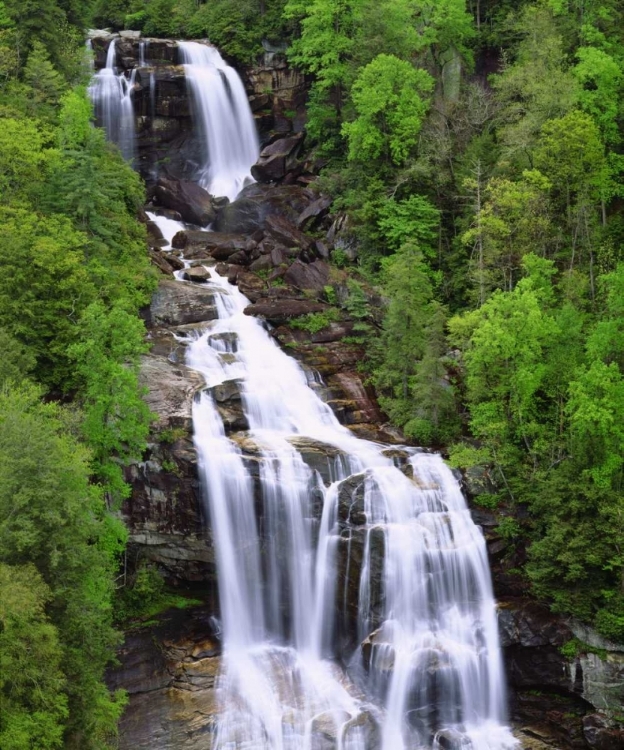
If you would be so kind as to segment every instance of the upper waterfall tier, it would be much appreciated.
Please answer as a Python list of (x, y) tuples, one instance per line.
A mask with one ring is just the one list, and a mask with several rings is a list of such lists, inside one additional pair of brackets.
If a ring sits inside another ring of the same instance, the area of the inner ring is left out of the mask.
[(210, 45), (196, 42), (180, 42), (180, 50), (186, 72), (187, 84), (191, 92), (196, 125), (201, 131), (204, 147), (198, 179), (199, 184), (214, 196), (226, 196), (232, 201), (247, 183), (253, 182), (250, 169), (259, 157), (259, 143), (254, 120), (245, 89), (236, 71), (225, 63), (218, 51)]

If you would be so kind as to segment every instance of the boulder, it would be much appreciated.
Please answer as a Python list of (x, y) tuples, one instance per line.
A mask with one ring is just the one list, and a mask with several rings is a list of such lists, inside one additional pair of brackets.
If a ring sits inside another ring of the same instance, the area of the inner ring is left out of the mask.
[(149, 254), (151, 263), (157, 267), (161, 272), (167, 275), (172, 275), (174, 271), (174, 266), (169, 261), (168, 257), (163, 253), (155, 248), (149, 248)]
[(278, 243), (288, 248), (298, 247), (304, 250), (310, 250), (315, 244), (314, 240), (304, 234), (291, 222), (286, 217), (277, 214), (268, 216), (265, 223), (265, 233), (272, 238)]
[(262, 298), (266, 291), (266, 283), (258, 276), (254, 273), (249, 272), (241, 266), (237, 265), (230, 265), (228, 272), (228, 280), (232, 275), (239, 289), (252, 303), (256, 302)]
[(243, 312), (247, 315), (251, 315), (261, 317), (276, 325), (283, 323), (295, 317), (327, 310), (328, 306), (322, 303), (306, 300), (272, 299), (274, 300), (265, 300), (248, 306)]
[(308, 264), (296, 260), (288, 269), (284, 275), (284, 280), (289, 284), (299, 289), (322, 292), (329, 281), (329, 266), (326, 261), (318, 260)]
[(215, 250), (223, 251), (223, 254), (234, 252), (247, 249), (253, 241), (244, 235), (227, 233), (211, 232), (199, 230), (184, 230), (177, 233), (173, 238), (172, 247), (185, 250), (185, 256), (188, 257), (199, 250), (204, 251), (211, 254)]
[(310, 227), (316, 223), (327, 214), (333, 200), (327, 196), (322, 196), (307, 207), (299, 216), (296, 223), (299, 229), (305, 229)]
[(217, 319), (218, 315), (214, 303), (214, 295), (209, 289), (168, 280), (161, 283), (153, 297), (150, 307), (149, 317), (151, 325), (167, 325), (176, 326), (212, 320)]
[(236, 200), (220, 210), (214, 225), (215, 230), (221, 232), (251, 234), (264, 227), (268, 216), (278, 214), (294, 222), (301, 213), (317, 196), (308, 189), (293, 185), (270, 186), (254, 184), (245, 188)]
[(251, 169), (253, 177), (259, 182), (263, 183), (276, 182), (286, 177), (287, 173), (297, 166), (297, 159), (303, 143), (303, 134), (297, 134), (284, 138), (277, 139), (262, 150), (258, 162)]
[(210, 277), (210, 273), (205, 267), (200, 265), (200, 266), (191, 267), (183, 271), (182, 278), (188, 281), (199, 283), (205, 283), (209, 281)]
[(178, 212), (184, 221), (201, 226), (207, 226), (215, 220), (216, 214), (210, 194), (198, 185), (188, 181), (161, 177), (157, 183), (155, 196), (160, 205)]

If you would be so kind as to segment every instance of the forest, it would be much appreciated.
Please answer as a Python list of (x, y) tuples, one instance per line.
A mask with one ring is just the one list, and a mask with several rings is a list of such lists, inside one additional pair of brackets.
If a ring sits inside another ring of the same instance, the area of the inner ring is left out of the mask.
[(120, 585), (120, 567), (127, 534), (117, 512), (128, 491), (122, 468), (142, 455), (152, 419), (138, 381), (139, 358), (148, 348), (140, 312), (157, 286), (157, 273), (149, 263), (145, 227), (138, 217), (146, 198), (141, 179), (96, 127), (87, 93), (90, 71), (83, 47), (87, 27), (141, 30), (145, 36), (212, 40), (236, 65), (250, 64), (261, 53), (263, 40), (286, 47), (287, 60), (310, 76), (305, 147), (324, 165), (319, 180), (335, 211), (345, 212), (359, 252), (356, 261), (336, 249), (330, 261), (353, 276), (355, 288), (375, 287), (384, 301), (381, 311), (354, 295), (367, 375), (388, 418), (416, 444), (442, 449), (459, 470), (488, 466), (490, 485), (474, 502), (506, 511), (499, 533), (526, 550), (526, 563), (515, 573), (555, 612), (574, 616), (614, 641), (624, 641), (624, 134), (624, 10), (618, 0), (98, 0), (2, 0), (0, 8), (0, 549), (0, 745), (5, 750), (112, 749), (126, 695), (108, 692), (103, 676), (122, 638), (124, 610), (133, 596)]

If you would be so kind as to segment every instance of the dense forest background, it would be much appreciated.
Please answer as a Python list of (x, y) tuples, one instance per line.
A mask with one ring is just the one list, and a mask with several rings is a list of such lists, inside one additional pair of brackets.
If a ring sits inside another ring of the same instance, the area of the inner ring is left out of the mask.
[[(125, 696), (109, 694), (102, 679), (120, 636), (114, 626), (132, 597), (116, 583), (126, 535), (114, 513), (127, 492), (121, 467), (141, 454), (151, 422), (137, 382), (138, 357), (145, 349), (140, 311), (157, 283), (148, 263), (144, 226), (135, 218), (145, 199), (140, 179), (91, 123), (83, 32), (89, 25), (139, 29), (153, 37), (210, 37), (234, 62), (250, 63), (262, 52), (262, 41), (285, 46), (291, 62), (311, 75), (307, 144), (323, 164), (321, 186), (345, 214), (359, 257), (336, 249), (331, 261), (353, 275), (350, 306), (368, 353), (367, 370), (389, 418), (419, 444), (448, 447), (452, 463), (468, 471), (486, 466), (488, 480), (475, 502), (506, 510), (498, 532), (529, 551), (526, 564), (515, 572), (553, 609), (591, 623), (606, 637), (624, 640), (624, 265), (623, 158), (624, 13), (618, 0), (282, 0), (3, 0), (0, 11), (0, 505), (0, 748), (109, 748)], [(386, 301), (381, 329), (362, 289), (380, 287)]]

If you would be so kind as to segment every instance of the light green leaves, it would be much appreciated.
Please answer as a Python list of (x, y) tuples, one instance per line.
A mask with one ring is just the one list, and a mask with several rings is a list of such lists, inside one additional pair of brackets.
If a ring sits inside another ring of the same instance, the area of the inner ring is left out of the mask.
[(343, 133), (349, 142), (349, 160), (364, 162), (381, 158), (401, 165), (413, 151), (417, 143), (423, 120), (428, 108), (428, 97), (433, 89), (433, 80), (427, 71), (416, 69), (409, 63), (391, 55), (381, 54), (361, 71), (352, 89), (352, 97), (357, 116), (354, 122), (343, 124)]

